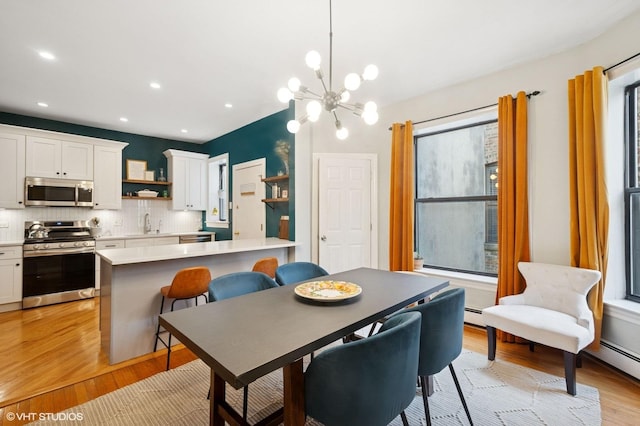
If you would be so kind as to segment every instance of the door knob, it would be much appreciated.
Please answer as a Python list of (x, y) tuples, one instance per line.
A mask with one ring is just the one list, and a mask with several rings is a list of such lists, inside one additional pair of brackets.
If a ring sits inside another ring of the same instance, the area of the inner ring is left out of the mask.
[(238, 235), (241, 233), (237, 232), (234, 232), (234, 235)]
[(327, 237), (324, 235), (322, 235), (320, 239), (323, 241), (326, 241)]

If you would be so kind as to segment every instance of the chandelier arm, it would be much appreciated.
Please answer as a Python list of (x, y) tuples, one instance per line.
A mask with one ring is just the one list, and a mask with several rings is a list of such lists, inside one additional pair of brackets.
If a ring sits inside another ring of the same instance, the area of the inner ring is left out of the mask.
[(305, 96), (305, 94), (296, 95), (295, 99), (298, 100), (311, 100), (309, 99), (316, 100), (320, 100), (322, 99), (322, 95), (320, 95), (311, 91), (307, 90), (305, 93), (312, 95), (314, 96)]

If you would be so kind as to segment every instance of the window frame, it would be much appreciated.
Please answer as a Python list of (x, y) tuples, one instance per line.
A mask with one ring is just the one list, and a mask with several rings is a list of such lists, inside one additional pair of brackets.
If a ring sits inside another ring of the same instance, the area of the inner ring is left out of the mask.
[(633, 268), (631, 259), (633, 252), (631, 233), (632, 210), (632, 204), (631, 200), (635, 193), (640, 195), (640, 188), (638, 176), (638, 147), (640, 147), (638, 121), (638, 108), (640, 88), (640, 80), (626, 86), (624, 90), (625, 108), (625, 155), (626, 159), (625, 164), (625, 180), (624, 197), (625, 219), (625, 272), (626, 278), (625, 299), (640, 303), (640, 294), (633, 294)]
[[(499, 122), (497, 117), (491, 119), (478, 117), (477, 121), (462, 120), (457, 126), (455, 122), (445, 128), (432, 131), (427, 130), (418, 134), (414, 133), (413, 137), (414, 153), (414, 169), (416, 172), (414, 175), (414, 192), (416, 195), (414, 198), (414, 252), (418, 253), (419, 250), (417, 246), (419, 229), (418, 222), (418, 210), (419, 204), (462, 202), (488, 202), (495, 201), (497, 206), (498, 194), (490, 195), (481, 195), (454, 197), (438, 197), (418, 198), (418, 157), (417, 153), (418, 147), (418, 139), (430, 136), (457, 131)], [(440, 266), (426, 263), (427, 259), (423, 257), (423, 267), (436, 270), (450, 271), (452, 272), (491, 277), (497, 277), (497, 273), (478, 271), (465, 269)], [(493, 164), (497, 165), (497, 161), (489, 163), (486, 163), (485, 166)], [(498, 247), (498, 241), (494, 244)]]

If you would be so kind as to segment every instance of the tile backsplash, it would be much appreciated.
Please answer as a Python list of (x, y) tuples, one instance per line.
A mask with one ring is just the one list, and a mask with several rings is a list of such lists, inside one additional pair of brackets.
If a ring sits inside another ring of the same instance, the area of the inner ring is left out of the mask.
[(170, 205), (167, 200), (148, 200), (122, 199), (122, 210), (95, 210), (88, 208), (51, 207), (28, 207), (24, 209), (10, 210), (0, 210), (0, 241), (19, 241), (24, 239), (24, 222), (38, 220), (88, 220), (94, 217), (100, 218), (101, 236), (113, 236), (137, 234), (143, 233), (145, 213), (149, 213), (152, 232), (167, 233), (177, 233), (197, 231), (202, 227), (202, 213), (198, 211), (181, 211), (169, 210)]

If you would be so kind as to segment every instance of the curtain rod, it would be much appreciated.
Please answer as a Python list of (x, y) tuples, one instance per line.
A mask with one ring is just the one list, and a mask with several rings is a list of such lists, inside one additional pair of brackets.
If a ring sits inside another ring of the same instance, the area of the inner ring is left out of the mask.
[(640, 56), (640, 52), (639, 52), (611, 66), (603, 70), (603, 73), (605, 73), (621, 65), (634, 59), (639, 56)]
[[(495, 104), (491, 104), (479, 107), (474, 108), (467, 110), (454, 113), (433, 118), (415, 122), (412, 124), (421, 124), (425, 123), (455, 116), (488, 108), (493, 107), (498, 105), (498, 103), (493, 103)], [(526, 94), (527, 98), (531, 98), (532, 96), (536, 96), (542, 93), (538, 90), (533, 91), (533, 92)], [(390, 126), (388, 130), (392, 129)]]

